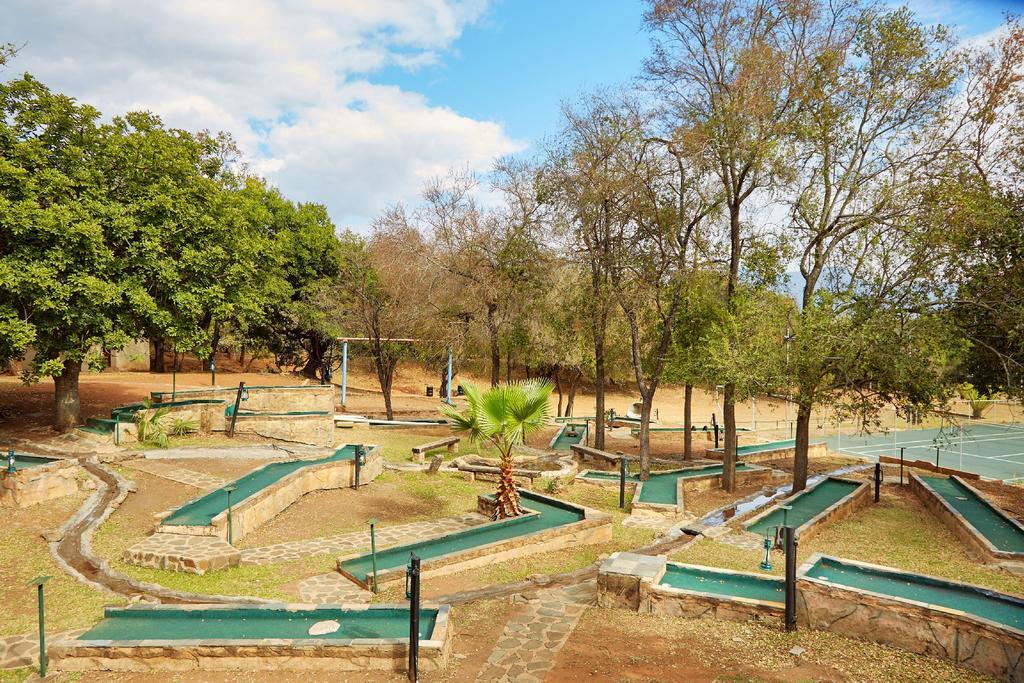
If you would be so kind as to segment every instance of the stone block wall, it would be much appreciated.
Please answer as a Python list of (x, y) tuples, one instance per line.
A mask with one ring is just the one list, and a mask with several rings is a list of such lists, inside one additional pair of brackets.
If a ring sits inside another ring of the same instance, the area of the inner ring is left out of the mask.
[(911, 652), (944, 658), (1001, 680), (1017, 682), (1024, 681), (1024, 633), (1000, 628), (965, 614), (917, 603), (880, 596), (856, 589), (838, 586), (802, 576), (798, 578), (797, 605), (798, 622), (809, 627), (897, 647)]
[[(255, 434), (266, 438), (324, 447), (332, 446), (334, 439), (334, 422), (332, 413), (325, 414), (291, 415), (239, 414), (236, 419), (235, 432)], [(225, 418), (225, 431), (231, 418)]]
[[(240, 410), (284, 413), (310, 411), (319, 411), (333, 414), (336, 404), (336, 393), (334, 385), (295, 385), (293, 386), (259, 386), (247, 387), (249, 398), (241, 403)], [(224, 400), (229, 405), (233, 406), (237, 391), (237, 385), (232, 387), (216, 387), (180, 390), (175, 393), (175, 400), (200, 399)], [(150, 395), (155, 403), (171, 401), (171, 392), (155, 392)]]
[[(787, 447), (749, 453), (739, 455), (739, 461), (750, 464), (757, 464), (787, 458), (793, 458), (795, 454), (795, 447)], [(828, 448), (826, 442), (810, 443), (808, 449), (808, 457), (820, 457), (828, 455)], [(721, 460), (724, 456), (724, 449), (708, 449), (706, 453), (708, 458)]]
[(55, 460), (51, 463), (18, 470), (12, 474), (6, 472), (6, 468), (0, 469), (0, 507), (26, 507), (75, 493), (86, 486), (90, 480), (75, 460)]

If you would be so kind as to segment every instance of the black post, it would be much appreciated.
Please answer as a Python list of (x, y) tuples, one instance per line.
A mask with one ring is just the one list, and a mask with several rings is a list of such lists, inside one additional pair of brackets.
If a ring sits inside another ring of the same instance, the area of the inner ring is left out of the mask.
[(240, 403), (244, 389), (245, 383), (240, 381), (236, 396), (228, 434), (229, 438), (234, 436), (237, 416), (240, 407)]
[(937, 446), (936, 449), (935, 466), (938, 471), (939, 465), (939, 461), (940, 447)]
[(355, 451), (354, 462), (355, 466), (354, 475), (354, 487), (357, 491), (360, 486), (360, 482), (361, 468), (363, 464), (363, 460), (365, 457), (365, 453), (362, 445), (355, 445)]
[(880, 499), (880, 487), (883, 478), (881, 466), (881, 462), (874, 464), (874, 502), (878, 503)]
[(215, 354), (211, 354), (210, 364), (211, 380), (211, 386), (216, 386), (216, 375)]
[(904, 454), (905, 448), (901, 446), (900, 451), (900, 486), (904, 486)]
[(796, 631), (796, 585), (797, 561), (796, 552), (797, 542), (794, 528), (790, 526), (784, 527), (785, 537), (785, 627), (786, 631)]
[(418, 679), (419, 618), (420, 604), (420, 560), (415, 553), (411, 553), (410, 562), (410, 627), (408, 673), (408, 680), (415, 683)]
[(619, 452), (620, 458), (620, 470), (619, 493), (619, 505), (620, 509), (624, 509), (625, 503), (625, 490), (627, 466), (627, 460), (621, 452)]

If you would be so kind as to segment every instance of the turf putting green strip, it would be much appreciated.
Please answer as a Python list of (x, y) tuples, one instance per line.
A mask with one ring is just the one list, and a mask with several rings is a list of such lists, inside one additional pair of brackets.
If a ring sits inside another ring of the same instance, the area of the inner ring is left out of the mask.
[(820, 558), (805, 575), (811, 578), (823, 579), (834, 585), (855, 588), (879, 594), (921, 602), (967, 613), (1014, 628), (1024, 630), (1024, 601), (986, 589), (899, 571), (867, 567), (830, 558)]
[[(197, 640), (325, 639), (336, 640), (361, 639), (409, 638), (409, 609), (390, 608), (355, 610), (327, 607), (306, 610), (234, 608), (224, 609), (129, 609), (109, 610), (103, 620), (76, 639), (83, 641)], [(420, 609), (420, 638), (429, 639), (433, 631), (438, 611), (434, 609)], [(335, 619), (341, 626), (336, 632), (311, 637), (308, 632), (312, 624)]]
[[(702, 476), (720, 475), (723, 469), (723, 465), (713, 465), (705, 467), (697, 467), (662, 473), (652, 473), (647, 481), (643, 483), (640, 495), (639, 502), (669, 505), (677, 505), (676, 492), (678, 479)], [(584, 479), (608, 481), (618, 481), (620, 477), (618, 473), (593, 471), (583, 475)], [(639, 483), (641, 479), (636, 475), (629, 474), (625, 480), (630, 483)], [(736, 467), (737, 472), (752, 469), (750, 465), (738, 463)]]
[[(347, 445), (328, 457), (312, 460), (298, 460), (271, 463), (248, 474), (230, 483), (237, 488), (232, 494), (232, 502), (234, 506), (292, 473), (307, 467), (338, 461), (350, 460), (354, 458), (355, 446)], [(162, 521), (161, 525), (190, 526), (209, 526), (213, 519), (227, 508), (227, 492), (221, 487), (184, 505)]]
[(737, 455), (750, 454), (773, 450), (777, 450), (789, 448), (795, 448), (795, 440), (785, 440), (773, 442), (747, 445), (737, 447)]
[(737, 597), (782, 604), (784, 600), (784, 580), (715, 571), (710, 568), (681, 566), (670, 562), (659, 584), (662, 585), (702, 593), (727, 597)]
[[(562, 504), (521, 491), (520, 495), (524, 506), (537, 513), (498, 521), (431, 539), (398, 546), (377, 552), (376, 563), (378, 572), (406, 566), (412, 551), (424, 561), (453, 553), (473, 549), (486, 544), (502, 541), (574, 523), (585, 519), (584, 509), (567, 504)], [(370, 553), (342, 561), (338, 566), (341, 570), (365, 584), (372, 574), (372, 559)]]
[(952, 478), (921, 476), (921, 481), (964, 517), (971, 525), (1000, 551), (1018, 553), (1024, 553), (1024, 532), (996, 510), (989, 502), (978, 496), (971, 490)]
[[(567, 423), (560, 431), (553, 443), (552, 450), (570, 450), (571, 446), (582, 442), (585, 435), (586, 425), (582, 423), (578, 424), (574, 423)], [(570, 435), (573, 432), (575, 436)]]
[(792, 508), (785, 515), (783, 509), (777, 509), (747, 527), (748, 531), (761, 534), (769, 534), (774, 532), (774, 528), (783, 525), (784, 520), (790, 526), (797, 528), (809, 521), (826, 509), (852, 493), (859, 487), (861, 483), (832, 478), (826, 478), (813, 488), (802, 492), (795, 497), (781, 503)]
[[(59, 459), (39, 456), (35, 456), (19, 453), (15, 453), (15, 465), (16, 469), (27, 469), (56, 462)], [(0, 459), (0, 469), (5, 470), (7, 461), (5, 452)]]

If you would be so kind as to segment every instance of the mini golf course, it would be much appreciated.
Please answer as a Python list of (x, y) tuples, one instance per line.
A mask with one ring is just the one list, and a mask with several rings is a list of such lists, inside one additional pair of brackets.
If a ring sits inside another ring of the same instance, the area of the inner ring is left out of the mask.
[[(530, 510), (529, 514), (518, 517), (500, 520), (435, 538), (397, 546), (376, 552), (376, 569), (379, 581), (383, 580), (381, 574), (386, 574), (388, 578), (398, 578), (399, 572), (404, 577), (404, 569), (413, 551), (424, 561), (424, 571), (429, 561), (479, 549), (490, 544), (512, 541), (531, 535), (584, 521), (588, 517), (584, 508), (526, 491), (520, 491), (523, 506)], [(370, 585), (374, 569), (374, 559), (370, 553), (338, 561), (338, 572), (364, 586)]]
[(773, 603), (777, 603), (781, 606), (784, 600), (784, 580), (777, 578), (761, 577), (742, 573), (717, 570), (709, 567), (683, 565), (675, 563), (668, 563), (664, 574), (658, 585), (729, 598), (741, 598)]
[[(202, 640), (309, 639), (309, 628), (320, 621), (333, 620), (340, 624), (339, 630), (316, 637), (327, 639), (386, 638), (407, 638), (409, 634), (409, 610), (396, 607), (373, 609), (349, 609), (327, 605), (305, 610), (283, 608), (265, 609), (239, 606), (226, 608), (210, 607), (199, 609), (107, 609), (103, 619), (76, 639), (83, 641)], [(426, 639), (432, 633), (438, 612), (437, 608), (420, 610), (420, 637)]]
[[(638, 502), (662, 505), (677, 505), (677, 480), (694, 477), (722, 475), (723, 465), (710, 465), (705, 466), (688, 468), (661, 473), (652, 473), (647, 481), (642, 485)], [(581, 475), (582, 479), (604, 484), (619, 481), (620, 474), (612, 472), (589, 471)], [(736, 467), (737, 472), (741, 472), (756, 469), (752, 466), (744, 463), (738, 463)], [(626, 478), (627, 483), (638, 484), (642, 483), (638, 475), (628, 474)]]
[[(232, 505), (238, 505), (248, 498), (274, 484), (288, 475), (308, 467), (330, 463), (354, 459), (356, 445), (347, 445), (338, 449), (331, 455), (320, 459), (287, 461), (271, 463), (248, 474), (230, 483), (236, 488), (232, 495)], [(224, 486), (184, 505), (162, 520), (161, 524), (165, 526), (209, 526), (214, 518), (227, 509), (228, 496)]]
[[(20, 453), (15, 452), (15, 456), (14, 461), (16, 469), (26, 469), (49, 464), (58, 461), (58, 458), (52, 458), (41, 456), (37, 456)], [(5, 453), (0, 467), (2, 471), (6, 472), (7, 461)]]
[(1024, 630), (1024, 600), (979, 587), (901, 571), (889, 568), (870, 566), (830, 557), (820, 557), (809, 567), (800, 573), (805, 576), (826, 581), (831, 585), (853, 588), (885, 596), (918, 602), (972, 615), (1019, 630)]
[(1024, 530), (994, 506), (970, 488), (954, 478), (934, 476), (919, 476), (920, 480), (924, 485), (956, 511), (983, 537), (999, 551), (1010, 553), (1024, 553)]
[(587, 425), (583, 423), (570, 422), (563, 425), (549, 444), (549, 448), (553, 450), (564, 451), (569, 451), (572, 445), (580, 444), (585, 442), (587, 435)]
[[(113, 671), (271, 671), (296, 668), (306, 671), (333, 671), (404, 670), (409, 651), (410, 613), (408, 607), (393, 605), (336, 605), (272, 604), (256, 606), (235, 603), (220, 605), (165, 605), (106, 608), (103, 620), (80, 636), (56, 641), (50, 649), (50, 658), (56, 669), (68, 671), (108, 670)], [(446, 665), (451, 645), (448, 635), (448, 606), (419, 609), (419, 664), (421, 671), (438, 670)]]
[(764, 535), (773, 534), (775, 528), (786, 524), (798, 529), (814, 519), (830, 508), (839, 504), (845, 499), (853, 495), (863, 484), (843, 479), (830, 477), (824, 479), (812, 488), (803, 491), (781, 503), (793, 508), (786, 511), (777, 506), (756, 517), (745, 525), (748, 531)]

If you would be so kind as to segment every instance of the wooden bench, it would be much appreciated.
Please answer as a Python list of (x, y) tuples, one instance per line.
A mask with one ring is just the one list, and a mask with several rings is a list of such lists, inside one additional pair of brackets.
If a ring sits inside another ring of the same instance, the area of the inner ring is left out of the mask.
[[(498, 467), (487, 466), (483, 465), (474, 465), (460, 464), (458, 470), (466, 475), (472, 480), (479, 478), (486, 480), (490, 480), (497, 481), (501, 471)], [(513, 477), (521, 479), (529, 479), (531, 483), (537, 478), (542, 477), (542, 472), (538, 470), (532, 470), (515, 468), (513, 471)]]
[(426, 460), (424, 458), (425, 453), (431, 450), (443, 447), (447, 447), (447, 452), (452, 453), (457, 452), (457, 445), (460, 440), (460, 437), (447, 437), (416, 446), (411, 449), (413, 460), (418, 463), (422, 463)]
[[(616, 465), (623, 456), (594, 448), (577, 444), (570, 445), (570, 450), (584, 462), (593, 462), (607, 466)], [(634, 459), (629, 456), (624, 456), (628, 459)]]

